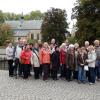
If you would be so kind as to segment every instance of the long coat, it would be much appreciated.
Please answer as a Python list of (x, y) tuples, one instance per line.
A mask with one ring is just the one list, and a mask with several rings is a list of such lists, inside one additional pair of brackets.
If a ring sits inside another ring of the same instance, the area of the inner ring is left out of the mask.
[(52, 53), (51, 58), (52, 65), (52, 69), (57, 70), (59, 69), (60, 63), (60, 52), (58, 51), (56, 51)]

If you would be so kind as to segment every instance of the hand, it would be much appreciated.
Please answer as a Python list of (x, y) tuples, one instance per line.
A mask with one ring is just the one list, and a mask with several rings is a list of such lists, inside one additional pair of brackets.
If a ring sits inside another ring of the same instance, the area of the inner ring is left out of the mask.
[(81, 66), (84, 66), (84, 64), (81, 64)]
[(62, 64), (59, 65), (62, 66)]

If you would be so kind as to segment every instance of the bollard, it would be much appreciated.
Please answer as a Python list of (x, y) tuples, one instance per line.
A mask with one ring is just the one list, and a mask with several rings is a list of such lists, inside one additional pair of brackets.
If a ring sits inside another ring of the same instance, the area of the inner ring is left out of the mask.
[(4, 71), (5, 69), (5, 61), (6, 61), (4, 56)]

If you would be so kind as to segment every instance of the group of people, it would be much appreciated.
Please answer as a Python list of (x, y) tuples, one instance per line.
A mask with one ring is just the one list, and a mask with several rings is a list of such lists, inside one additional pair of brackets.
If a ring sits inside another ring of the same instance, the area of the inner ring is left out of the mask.
[[(34, 71), (34, 78), (37, 79), (39, 79), (41, 75), (42, 76), (44, 81), (49, 80), (47, 79), (51, 78), (54, 80), (58, 80), (59, 78), (63, 79), (65, 79), (69, 82), (75, 79), (76, 80), (77, 80), (79, 84), (81, 83), (85, 83), (89, 82), (89, 84), (94, 84), (96, 79), (97, 80), (100, 81), (100, 42), (99, 40), (95, 40), (93, 45), (90, 45), (88, 41), (85, 41), (84, 46), (80, 46), (78, 43), (72, 44), (69, 43), (68, 40), (67, 40), (59, 46), (56, 43), (55, 39), (52, 39), (50, 44), (49, 44), (46, 42), (42, 43), (40, 40), (36, 43), (33, 45), (32, 43), (28, 44), (26, 40), (24, 39), (19, 38), (18, 41), (14, 47), (11, 42), (10, 44), (9, 42), (7, 49), (6, 47), (6, 52), (9, 68), (9, 76), (11, 77), (16, 76), (22, 77), (25, 79), (27, 79), (30, 75), (31, 77), (31, 71)], [(59, 74), (59, 77), (58, 76)]]

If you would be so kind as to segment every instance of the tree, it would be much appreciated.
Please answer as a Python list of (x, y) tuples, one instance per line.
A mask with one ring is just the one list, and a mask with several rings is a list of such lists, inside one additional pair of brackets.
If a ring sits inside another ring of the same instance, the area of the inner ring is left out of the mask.
[(45, 14), (45, 15), (42, 25), (42, 31), (41, 32), (43, 37), (43, 41), (49, 41), (49, 43), (51, 39), (54, 38), (55, 38), (58, 43), (59, 44), (60, 44), (64, 41), (66, 37), (65, 38), (65, 33), (69, 32), (67, 31), (68, 25), (67, 21), (66, 23), (66, 18), (67, 16), (66, 11), (61, 9), (56, 8), (52, 8), (48, 10)]
[(1, 24), (0, 27), (0, 45), (3, 45), (6, 41), (7, 40), (12, 40), (12, 36), (13, 36), (10, 26), (6, 24)]
[(2, 11), (0, 9), (0, 24), (4, 22), (4, 17)]
[(77, 26), (76, 37), (80, 43), (82, 43), (86, 40), (90, 41), (91, 42), (96, 39), (100, 37), (100, 1), (98, 0), (78, 0), (73, 10), (73, 15), (71, 15), (75, 17), (72, 17), (77, 19), (76, 28)]
[(1, 14), (0, 12), (0, 16), (3, 15), (3, 18), (6, 20), (19, 20), (21, 16), (23, 16), (25, 20), (38, 20), (43, 19), (44, 15), (44, 13), (41, 13), (41, 12), (37, 10), (38, 11), (33, 11), (28, 14), (23, 15), (21, 14), (9, 13), (10, 12), (4, 13)]

